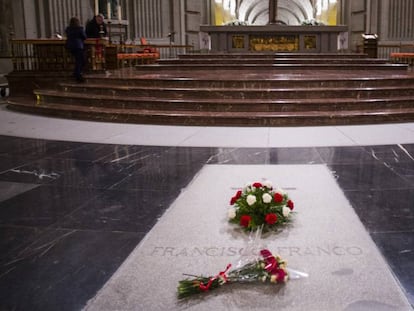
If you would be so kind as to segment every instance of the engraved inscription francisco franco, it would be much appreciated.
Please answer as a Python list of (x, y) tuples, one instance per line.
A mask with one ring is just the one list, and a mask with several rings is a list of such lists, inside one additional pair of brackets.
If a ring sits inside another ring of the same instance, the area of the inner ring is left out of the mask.
[[(258, 254), (260, 250), (259, 248), (248, 249), (244, 248), (220, 246), (187, 247), (157, 246), (153, 246), (146, 255), (151, 256), (174, 257), (202, 257), (200, 256), (217, 257), (246, 256)], [(363, 250), (361, 247), (352, 245), (346, 246), (333, 245), (331, 246), (311, 246), (302, 247), (296, 246), (281, 246), (273, 248), (274, 252), (283, 257), (286, 256), (290, 257), (327, 256), (359, 256), (363, 255)]]

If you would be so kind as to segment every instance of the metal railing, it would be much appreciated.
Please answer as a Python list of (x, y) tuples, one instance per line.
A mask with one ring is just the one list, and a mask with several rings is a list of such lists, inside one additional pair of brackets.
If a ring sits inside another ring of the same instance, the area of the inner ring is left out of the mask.
[[(35, 40), (25, 39), (13, 39), (11, 42), (11, 52), (13, 67), (14, 71), (68, 71), (73, 70), (73, 58), (70, 52), (66, 48), (66, 41), (57, 39), (39, 39)], [(105, 66), (105, 42), (101, 40), (90, 39), (85, 42), (86, 50), (85, 56), (88, 62), (88, 66), (90, 70), (102, 70)]]
[(389, 59), (391, 53), (396, 53), (409, 51), (414, 52), (414, 42), (412, 43), (379, 43), (378, 46), (378, 58)]
[[(383, 59), (389, 59), (391, 53), (396, 53), (409, 51), (414, 52), (414, 41), (413, 43), (407, 42), (378, 42), (377, 53), (377, 57)], [(363, 45), (362, 43), (357, 45), (357, 51), (363, 51)]]
[[(14, 71), (69, 71), (73, 70), (73, 58), (70, 52), (66, 48), (66, 41), (59, 39), (38, 39), (34, 40), (26, 39), (11, 39), (11, 51), (13, 67)], [(138, 53), (149, 47), (159, 50), (160, 58), (173, 58), (182, 53), (187, 53), (192, 51), (192, 46), (188, 45), (162, 44), (137, 45), (129, 44), (110, 44), (106, 39), (87, 39), (85, 42), (85, 56), (87, 59), (88, 70), (93, 71), (101, 71), (106, 69), (108, 64), (113, 68), (118, 68), (117, 53)]]

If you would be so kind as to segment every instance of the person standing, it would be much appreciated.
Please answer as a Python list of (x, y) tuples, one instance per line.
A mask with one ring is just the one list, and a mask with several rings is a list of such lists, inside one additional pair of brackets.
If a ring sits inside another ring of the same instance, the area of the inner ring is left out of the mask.
[(67, 36), (66, 47), (69, 49), (75, 60), (74, 76), (78, 82), (84, 82), (84, 79), (82, 75), (82, 72), (85, 65), (84, 42), (87, 37), (83, 27), (80, 24), (80, 20), (76, 17), (71, 17), (69, 24), (65, 31)]
[(99, 38), (106, 37), (107, 35), (107, 31), (106, 26), (104, 22), (104, 16), (101, 14), (99, 14), (95, 16), (86, 24), (86, 34), (88, 38)]

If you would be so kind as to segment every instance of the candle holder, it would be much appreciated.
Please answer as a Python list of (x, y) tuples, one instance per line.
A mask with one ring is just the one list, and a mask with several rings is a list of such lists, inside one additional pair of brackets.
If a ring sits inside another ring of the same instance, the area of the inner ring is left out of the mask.
[(101, 39), (103, 38), (105, 33), (103, 29), (103, 25), (98, 26), (100, 27), (99, 35)]
[(107, 24), (108, 28), (107, 26), (108, 30), (108, 39), (110, 45), (111, 43), (111, 26), (112, 22), (109, 20), (108, 20)]

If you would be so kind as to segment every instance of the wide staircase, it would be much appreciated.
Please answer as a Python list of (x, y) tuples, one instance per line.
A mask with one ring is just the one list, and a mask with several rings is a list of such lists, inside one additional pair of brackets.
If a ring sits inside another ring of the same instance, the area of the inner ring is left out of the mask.
[(406, 65), (390, 63), (386, 60), (368, 58), (363, 54), (301, 54), (291, 53), (263, 54), (248, 53), (244, 54), (184, 54), (175, 59), (161, 60), (155, 64), (86, 76), (86, 83), (62, 82), (54, 89), (42, 88), (34, 91), (34, 97), (10, 97), (8, 108), (33, 113), (80, 119), (151, 124), (239, 126), (292, 126), (358, 124), (414, 121), (414, 73)]

